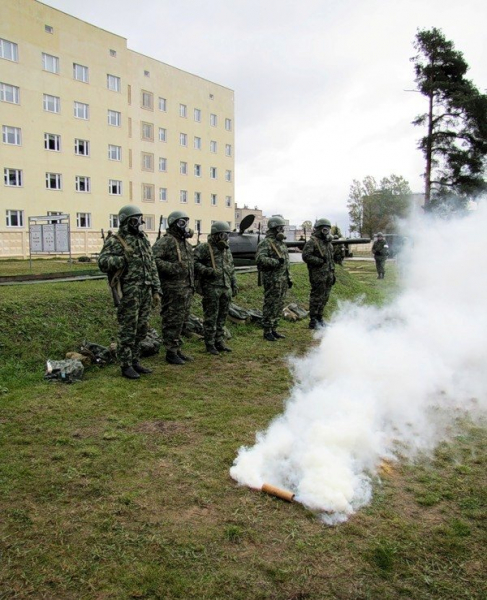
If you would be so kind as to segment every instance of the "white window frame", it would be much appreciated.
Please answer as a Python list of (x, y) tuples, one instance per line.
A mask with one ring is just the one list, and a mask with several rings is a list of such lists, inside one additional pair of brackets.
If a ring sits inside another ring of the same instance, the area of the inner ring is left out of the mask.
[[(4, 168), (4, 185), (7, 187), (23, 187), (23, 173), (22, 169), (8, 168)], [(10, 182), (15, 181), (15, 184)]]
[(54, 113), (60, 113), (61, 109), (61, 104), (60, 97), (54, 96), (47, 94), (43, 94), (43, 105), (44, 111)]
[(197, 122), (201, 122), (201, 118), (202, 112), (201, 114), (201, 109), (197, 108), (194, 108), (194, 121)]
[(232, 205), (232, 198), (231, 196), (227, 196), (226, 195), (225, 200), (226, 207), (231, 207)]
[(218, 200), (217, 194), (212, 193), (211, 195), (210, 193), (210, 202), (211, 206), (217, 206)]
[(201, 138), (202, 137), (194, 136), (194, 149), (201, 150), (202, 146), (202, 142)]
[(141, 90), (141, 108), (148, 110), (153, 111), (154, 107), (154, 97), (153, 93), (146, 90)]
[(167, 112), (167, 102), (166, 98), (160, 97), (159, 96), (158, 103), (159, 111), (166, 112)]
[(121, 196), (123, 191), (122, 182), (121, 180), (109, 179), (109, 183), (108, 185), (109, 191), (109, 195), (114, 195)]
[(44, 146), (45, 150), (57, 152), (61, 152), (61, 135), (57, 134), (47, 133), (47, 131), (44, 135)]
[(217, 153), (217, 149), (218, 145), (217, 146), (217, 141), (211, 140), (210, 143), (210, 152), (215, 153)]
[(119, 222), (119, 218), (118, 214), (110, 214), (109, 217), (109, 227), (112, 228), (117, 228), (120, 226)]
[[(24, 210), (6, 209), (6, 227), (17, 228), (24, 228)], [(12, 224), (12, 217), (15, 217), (17, 221), (17, 224)]]
[(179, 113), (181, 118), (187, 118), (187, 105), (183, 104), (180, 103)]
[(187, 194), (187, 190), (180, 190), (180, 203), (182, 203), (187, 204), (188, 198)]
[(89, 68), (86, 66), (77, 63), (73, 63), (73, 79), (85, 83), (89, 83)]
[(167, 142), (167, 129), (160, 127), (159, 128), (159, 141), (162, 142)]
[(2, 82), (0, 82), (0, 101), (9, 103), (14, 104), (20, 104), (20, 89), (19, 87)]
[(6, 125), (2, 125), (2, 140), (4, 144), (11, 145), (22, 146), (22, 135), (21, 128)]
[(184, 147), (187, 147), (187, 134), (185, 133), (180, 133), (180, 145)]
[(62, 191), (62, 174), (50, 172), (46, 172), (46, 176), (45, 181), (46, 185), (46, 189), (56, 191)]
[(194, 203), (198, 205), (202, 204), (201, 203), (201, 192), (196, 191), (195, 193), (194, 191)]
[(217, 176), (218, 172), (217, 167), (210, 166), (210, 179), (217, 179)]
[(83, 193), (90, 193), (91, 191), (91, 178), (87, 176), (76, 176), (75, 179), (75, 188), (76, 192)]
[[(80, 156), (90, 156), (90, 141), (85, 139), (75, 138), (75, 155)], [(80, 152), (80, 148), (84, 148), (84, 152)]]
[(155, 215), (153, 215), (143, 214), (143, 219), (144, 223), (142, 225), (142, 229), (146, 231), (155, 231)]
[(117, 161), (121, 161), (122, 159), (122, 148), (121, 146), (109, 144), (108, 147), (108, 159), (110, 160)]
[(42, 52), (42, 62), (43, 70), (55, 74), (59, 74), (59, 57)]
[(147, 141), (154, 141), (154, 125), (153, 123), (145, 122), (141, 122), (141, 139)]
[(167, 158), (163, 157), (159, 157), (159, 166), (158, 170), (161, 172), (167, 172)]
[[(77, 228), (80, 229), (91, 229), (92, 225), (91, 224), (91, 213), (81, 212), (80, 212), (76, 214), (76, 220)], [(83, 224), (83, 222), (84, 221), (87, 223)]]
[(194, 176), (197, 177), (201, 177), (202, 173), (201, 165), (199, 164), (194, 164)]
[(225, 121), (225, 129), (228, 131), (232, 131), (232, 120), (230, 118), (226, 118)]
[(83, 120), (89, 120), (89, 105), (78, 101), (74, 101), (74, 117)]
[(215, 127), (217, 127), (218, 122), (218, 118), (216, 114), (211, 113), (210, 116), (210, 126)]
[(108, 125), (116, 127), (120, 127), (121, 125), (121, 112), (110, 109), (108, 109), (107, 116)]
[(167, 200), (167, 188), (163, 187), (160, 187), (159, 190), (159, 201), (164, 202), (168, 201)]
[(121, 78), (117, 76), (111, 74), (107, 74), (107, 89), (119, 93), (121, 92)]
[(233, 156), (232, 155), (232, 145), (230, 144), (226, 144), (225, 147), (225, 155), (229, 157)]
[(142, 170), (147, 171), (153, 172), (154, 170), (154, 155), (155, 154), (151, 153), (142, 152), (142, 157), (141, 155), (142, 161), (142, 167), (141, 165)]
[(232, 181), (232, 171), (230, 170), (226, 170), (225, 173), (225, 181), (230, 182)]
[(142, 183), (142, 201), (147, 202), (154, 202), (155, 200), (155, 188), (154, 184)]
[(0, 38), (0, 58), (14, 62), (18, 62), (18, 45), (15, 43), (2, 38)]
[(185, 161), (180, 161), (180, 174), (183, 175), (187, 175), (187, 164), (189, 164)]

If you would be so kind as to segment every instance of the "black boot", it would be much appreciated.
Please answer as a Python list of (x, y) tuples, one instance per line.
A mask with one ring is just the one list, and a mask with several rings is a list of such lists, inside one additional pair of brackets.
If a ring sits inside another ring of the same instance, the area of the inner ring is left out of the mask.
[(219, 356), (219, 353), (217, 349), (214, 344), (207, 344), (206, 347), (206, 352), (216, 356)]
[(139, 374), (148, 374), (152, 373), (152, 370), (143, 366), (138, 362), (134, 362), (132, 366), (135, 371)]
[(121, 368), (122, 376), (123, 376), (129, 379), (139, 379), (140, 375), (136, 372), (132, 366), (133, 365), (128, 365), (130, 366), (122, 366)]
[(279, 333), (275, 330), (272, 330), (272, 332), (273, 336), (277, 339), (285, 339), (286, 336)]
[(178, 356), (177, 351), (173, 350), (168, 350), (166, 353), (166, 360), (169, 364), (178, 365), (183, 365), (186, 363), (185, 362), (182, 358)]
[(264, 331), (263, 338), (265, 340), (270, 342), (274, 342), (277, 341), (277, 338), (275, 338), (271, 330), (268, 331)]
[(184, 354), (182, 351), (178, 350), (177, 353), (178, 357), (182, 359), (185, 362), (190, 362), (194, 361), (194, 358), (192, 356)]
[(233, 350), (226, 346), (224, 342), (216, 342), (215, 345), (216, 350), (220, 352), (233, 352), (231, 351)]
[(311, 318), (309, 324), (309, 329), (316, 329), (317, 323), (315, 318)]

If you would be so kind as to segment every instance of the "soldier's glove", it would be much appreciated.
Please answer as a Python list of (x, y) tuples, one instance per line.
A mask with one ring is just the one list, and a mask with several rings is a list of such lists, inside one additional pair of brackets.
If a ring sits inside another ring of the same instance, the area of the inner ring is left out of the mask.
[(154, 292), (152, 296), (152, 306), (153, 308), (157, 308), (159, 307), (161, 303), (161, 299), (159, 294), (158, 292)]
[(293, 286), (293, 281), (289, 279), (288, 282), (288, 288), (292, 288)]
[(239, 289), (237, 284), (236, 284), (232, 286), (232, 296), (235, 297), (237, 296)]
[(280, 265), (284, 264), (285, 260), (284, 257), (279, 257), (278, 260)]

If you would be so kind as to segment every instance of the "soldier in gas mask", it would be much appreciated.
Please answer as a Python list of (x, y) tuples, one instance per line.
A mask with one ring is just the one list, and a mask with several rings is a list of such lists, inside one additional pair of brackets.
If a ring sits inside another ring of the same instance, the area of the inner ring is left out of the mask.
[(262, 275), (264, 290), (263, 317), (264, 340), (273, 342), (286, 337), (276, 330), (284, 307), (285, 298), (287, 291), (293, 284), (290, 274), (289, 256), (287, 248), (284, 242), (285, 238), (284, 234), (285, 220), (279, 216), (273, 216), (268, 221), (268, 230), (264, 240), (258, 245), (256, 257), (257, 266)]
[(207, 243), (202, 243), (195, 248), (195, 273), (200, 283), (203, 300), (204, 322), (204, 335), (207, 352), (217, 356), (221, 352), (232, 352), (225, 344), (224, 337), (224, 328), (232, 297), (236, 295), (238, 291), (232, 254), (229, 247), (228, 238), (230, 227), (227, 222), (217, 221), (211, 225), (211, 233)]
[(311, 287), (309, 304), (310, 316), (309, 328), (314, 329), (318, 326), (322, 326), (326, 325), (323, 319), (323, 315), (324, 309), (328, 301), (332, 288), (336, 281), (333, 254), (333, 248), (331, 242), (333, 238), (330, 234), (331, 228), (331, 222), (327, 219), (321, 218), (316, 221), (311, 237), (306, 243), (303, 249), (302, 255), (303, 261), (307, 264), (310, 284)]
[(154, 306), (160, 303), (160, 284), (149, 240), (146, 235), (140, 228), (143, 223), (142, 211), (134, 205), (128, 205), (121, 208), (118, 214), (120, 227), (117, 233), (107, 237), (98, 259), (98, 264), (101, 271), (107, 273), (112, 287), (114, 299), (117, 306), (117, 316), (119, 324), (119, 331), (117, 347), (117, 354), (123, 376), (130, 379), (138, 379), (141, 374), (148, 374), (152, 371), (140, 364), (140, 343), (146, 338), (151, 307), (151, 299)]
[(376, 239), (372, 246), (372, 253), (373, 253), (376, 265), (376, 269), (378, 274), (378, 279), (384, 279), (385, 275), (385, 264), (389, 254), (389, 248), (387, 243), (382, 233), (380, 232), (376, 234)]
[(165, 235), (156, 241), (153, 247), (153, 251), (161, 283), (162, 293), (162, 299), (161, 310), (163, 343), (166, 349), (166, 362), (175, 365), (182, 365), (189, 361), (193, 360), (192, 357), (182, 352), (182, 330), (190, 314), (191, 304), (194, 292), (194, 262), (192, 245), (187, 241), (194, 233), (188, 226), (189, 218), (185, 212), (179, 211), (173, 211), (168, 218), (168, 229)]

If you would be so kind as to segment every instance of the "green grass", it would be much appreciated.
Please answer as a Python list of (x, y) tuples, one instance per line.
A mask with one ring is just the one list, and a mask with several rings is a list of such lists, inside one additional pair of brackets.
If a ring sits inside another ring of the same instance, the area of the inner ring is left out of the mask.
[(75, 259), (71, 262), (66, 258), (57, 258), (53, 259), (33, 259), (32, 262), (28, 260), (0, 260), (0, 276), (24, 275), (69, 272), (99, 272), (96, 261), (92, 259), (90, 262), (79, 262)]
[[(397, 465), (376, 484), (373, 502), (340, 527), (327, 528), (299, 504), (290, 504), (236, 485), (227, 474), (241, 444), (253, 444), (255, 432), (264, 429), (282, 407), (292, 381), (285, 360), (290, 353), (303, 354), (313, 342), (305, 321), (282, 324), (286, 340), (264, 346), (261, 331), (254, 325), (230, 325), (233, 353), (218, 358), (206, 354), (201, 340), (191, 339), (184, 348), (197, 360), (180, 368), (165, 364), (162, 355), (145, 359), (155, 372), (135, 383), (121, 378), (117, 366), (88, 369), (82, 382), (69, 386), (42, 381), (46, 358), (60, 359), (86, 339), (107, 345), (116, 334), (116, 322), (105, 281), (0, 287), (2, 327), (0, 337), (0, 598), (99, 599), (294, 599), (468, 599), (485, 597), (485, 430), (465, 421), (454, 443), (440, 445), (433, 459)], [(373, 262), (347, 262), (339, 272), (329, 311), (336, 309), (337, 300), (363, 296), (367, 302), (387, 302), (394, 290), (394, 268), (389, 264), (385, 281), (377, 281)], [(261, 308), (262, 290), (256, 287), (256, 274), (241, 274), (239, 305)], [(295, 283), (288, 300), (306, 304), (309, 290), (304, 266), (292, 266)], [(199, 299), (193, 312), (201, 314)]]

